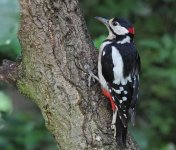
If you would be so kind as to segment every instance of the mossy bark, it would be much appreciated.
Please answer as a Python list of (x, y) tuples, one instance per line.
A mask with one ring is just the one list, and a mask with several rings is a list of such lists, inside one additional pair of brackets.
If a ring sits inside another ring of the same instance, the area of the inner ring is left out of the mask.
[[(88, 78), (87, 69), (95, 70), (97, 68), (96, 64), (97, 58), (97, 52), (94, 48), (87, 30), (84, 19), (77, 0), (20, 0), (21, 10), (21, 26), (19, 36), (22, 48), (22, 64), (21, 64), (18, 76), (17, 85), (21, 93), (32, 99), (40, 108), (45, 120), (46, 125), (49, 130), (54, 136), (61, 150), (77, 150), (90, 149), (103, 150), (118, 149), (111, 130), (110, 128), (111, 116), (111, 112), (108, 103), (101, 94), (99, 84), (94, 84), (90, 89), (88, 86)], [(128, 140), (128, 149), (139, 149), (130, 137)]]

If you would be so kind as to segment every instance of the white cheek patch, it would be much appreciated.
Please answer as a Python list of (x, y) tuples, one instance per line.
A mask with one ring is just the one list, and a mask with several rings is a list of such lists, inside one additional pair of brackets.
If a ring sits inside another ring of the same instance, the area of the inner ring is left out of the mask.
[(112, 30), (118, 35), (124, 35), (128, 33), (128, 31), (125, 27), (119, 26), (121, 25), (113, 26), (111, 25)]

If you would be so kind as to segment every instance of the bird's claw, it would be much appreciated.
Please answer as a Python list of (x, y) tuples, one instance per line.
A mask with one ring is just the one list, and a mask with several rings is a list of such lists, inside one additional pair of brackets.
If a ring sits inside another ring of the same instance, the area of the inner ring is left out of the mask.
[(90, 88), (91, 82), (91, 78), (93, 81), (94, 83), (96, 79), (98, 82), (99, 80), (99, 78), (95, 75), (94, 75), (92, 71), (88, 69), (89, 76), (88, 79), (88, 85)]
[(116, 128), (115, 124), (111, 124), (111, 128), (114, 133), (114, 139), (116, 136)]

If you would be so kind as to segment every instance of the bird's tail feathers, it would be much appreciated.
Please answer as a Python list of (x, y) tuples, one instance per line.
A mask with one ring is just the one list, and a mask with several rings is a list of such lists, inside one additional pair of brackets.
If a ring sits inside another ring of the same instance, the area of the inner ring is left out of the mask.
[(132, 125), (135, 126), (135, 121), (136, 113), (135, 108), (129, 108), (129, 114)]
[(122, 122), (122, 118), (121, 120), (119, 115), (117, 115), (116, 124), (116, 139), (117, 143), (121, 148), (125, 148), (126, 147), (126, 143), (127, 131), (127, 125), (125, 128)]
[(127, 127), (128, 123), (128, 113), (123, 112), (123, 110), (118, 108), (118, 115), (124, 127)]

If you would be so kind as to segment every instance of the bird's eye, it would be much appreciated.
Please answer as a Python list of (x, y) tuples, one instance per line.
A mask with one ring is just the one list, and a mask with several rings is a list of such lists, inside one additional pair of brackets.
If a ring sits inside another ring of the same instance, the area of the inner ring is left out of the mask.
[(117, 26), (119, 24), (116, 22), (112, 22), (113, 27), (114, 26)]

